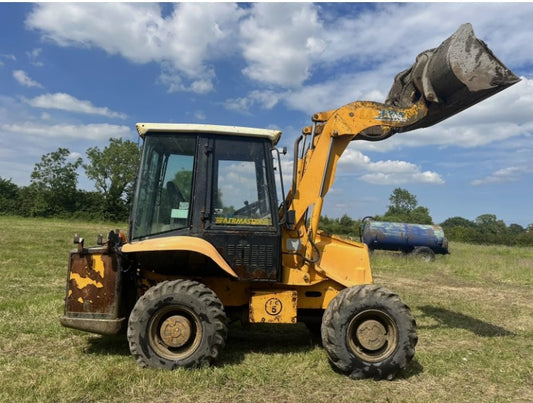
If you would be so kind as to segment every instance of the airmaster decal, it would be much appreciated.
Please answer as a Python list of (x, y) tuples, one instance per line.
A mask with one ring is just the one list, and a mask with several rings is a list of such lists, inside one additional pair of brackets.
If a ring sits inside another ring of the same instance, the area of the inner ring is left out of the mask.
[(216, 224), (225, 225), (251, 225), (262, 226), (271, 225), (271, 218), (255, 218), (233, 217), (216, 217), (215, 222)]

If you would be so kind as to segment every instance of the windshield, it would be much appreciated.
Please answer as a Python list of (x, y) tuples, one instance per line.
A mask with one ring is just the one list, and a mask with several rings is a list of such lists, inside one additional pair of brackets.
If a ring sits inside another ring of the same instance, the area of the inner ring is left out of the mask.
[(132, 239), (138, 239), (143, 237), (188, 227), (191, 201), (196, 136), (184, 134), (177, 136), (172, 136), (162, 133), (154, 133), (146, 136), (132, 214), (133, 223), (132, 228)]

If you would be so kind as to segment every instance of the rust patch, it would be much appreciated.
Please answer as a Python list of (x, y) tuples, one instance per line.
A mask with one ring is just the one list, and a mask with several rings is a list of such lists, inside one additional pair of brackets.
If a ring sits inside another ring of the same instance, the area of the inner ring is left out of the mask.
[(117, 265), (116, 259), (114, 255), (99, 253), (92, 254), (88, 253), (80, 254), (76, 252), (71, 254), (70, 258), (68, 288), (66, 302), (66, 312), (91, 313), (112, 313), (116, 312), (116, 304), (115, 297), (116, 293)]

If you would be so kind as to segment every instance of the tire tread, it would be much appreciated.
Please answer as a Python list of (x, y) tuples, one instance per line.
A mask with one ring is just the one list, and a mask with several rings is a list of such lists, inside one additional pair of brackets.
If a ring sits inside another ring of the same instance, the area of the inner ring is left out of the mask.
[[(203, 284), (192, 280), (174, 280), (161, 282), (147, 290), (145, 294), (138, 300), (130, 315), (128, 323), (127, 335), (131, 353), (141, 367), (161, 367), (174, 369), (177, 365), (192, 368), (208, 365), (219, 357), (220, 351), (224, 348), (228, 330), (226, 316), (223, 305), (215, 293)], [(151, 358), (151, 354), (147, 353), (148, 346), (140, 342), (142, 338), (140, 334), (141, 329), (137, 328), (142, 317), (153, 305), (167, 296), (171, 300), (173, 295), (187, 295), (193, 297), (205, 307), (207, 313), (200, 319), (214, 325), (214, 334), (208, 338), (210, 342), (206, 352), (182, 365), (166, 362), (162, 359), (155, 361)]]
[[(416, 333), (416, 323), (408, 306), (402, 302), (398, 295), (381, 286), (375, 285), (363, 285), (344, 289), (331, 301), (323, 316), (322, 329), (322, 343), (333, 366), (340, 371), (347, 374), (352, 378), (357, 379), (372, 377), (376, 379), (393, 379), (397, 372), (404, 369), (408, 363), (413, 357), (418, 339)], [(399, 336), (399, 347), (393, 352), (394, 357), (388, 357), (378, 365), (357, 360), (354, 355), (350, 353), (346, 345), (346, 338), (342, 331), (343, 324), (350, 318), (346, 318), (347, 312), (358, 306), (376, 302), (380, 305), (392, 311), (399, 330), (403, 334)]]

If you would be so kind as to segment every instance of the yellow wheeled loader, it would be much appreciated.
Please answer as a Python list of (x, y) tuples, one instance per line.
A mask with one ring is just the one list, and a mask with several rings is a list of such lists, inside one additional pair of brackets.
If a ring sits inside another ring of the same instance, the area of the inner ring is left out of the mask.
[(161, 368), (196, 367), (216, 360), (226, 341), (229, 320), (234, 319), (250, 323), (304, 323), (321, 333), (322, 343), (334, 368), (354, 378), (391, 379), (413, 359), (417, 341), (416, 324), (410, 310), (395, 293), (373, 283), (367, 246), (318, 231), (323, 200), (333, 183), (338, 161), (351, 140), (380, 141), (394, 134), (432, 125), (498, 92), (519, 81), (474, 34), (470, 24), (466, 24), (437, 48), (423, 52), (412, 67), (397, 76), (388, 98), (384, 103), (360, 101), (312, 115), (312, 126), (304, 128), (295, 145), (291, 188), (286, 192), (280, 179), (283, 202), (278, 205), (275, 175), (281, 175), (280, 154), (276, 147), (281, 131), (229, 126), (152, 123), (139, 123), (136, 128), (144, 142), (126, 244), (111, 230), (106, 242), (87, 248), (81, 238), (77, 238), (78, 247), (70, 253), (64, 315), (60, 320), (64, 326), (101, 334), (116, 334), (126, 330), (131, 352), (141, 366)]

